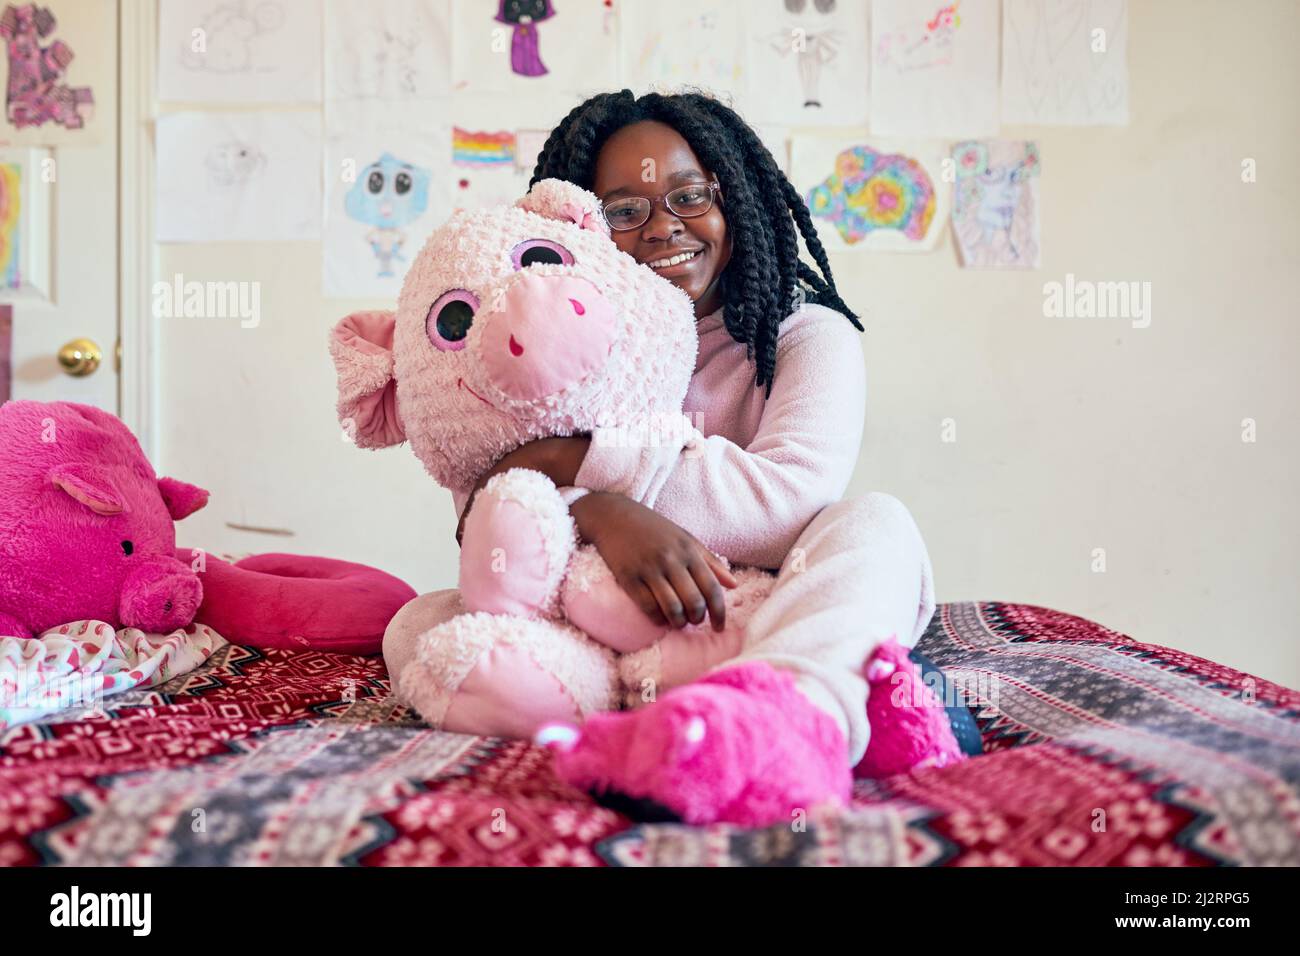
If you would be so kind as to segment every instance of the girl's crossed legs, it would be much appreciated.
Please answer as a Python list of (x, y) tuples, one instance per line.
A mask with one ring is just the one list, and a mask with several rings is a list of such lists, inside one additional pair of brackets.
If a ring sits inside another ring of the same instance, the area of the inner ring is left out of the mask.
[[(893, 635), (905, 647), (914, 647), (936, 609), (931, 564), (917, 525), (903, 504), (889, 494), (871, 493), (826, 507), (805, 529), (779, 571), (768, 598), (749, 618), (739, 655), (714, 669), (745, 661), (761, 661), (794, 674), (797, 688), (817, 707), (834, 718), (848, 743), (850, 766), (864, 755), (870, 734), (866, 713), (867, 684), (861, 671), (875, 646)], [(390, 624), (382, 647), (397, 698), (414, 706), (431, 724), (453, 732), (526, 737), (547, 721), (579, 722), (591, 713), (617, 708), (619, 696), (617, 665), (612, 654), (571, 627), (545, 622), (521, 637), (485, 623), (467, 636), (458, 632), (455, 647), (431, 646), (429, 631), (464, 612), (457, 590), (430, 592), (406, 605)], [(689, 640), (691, 633), (670, 634), (669, 640)]]

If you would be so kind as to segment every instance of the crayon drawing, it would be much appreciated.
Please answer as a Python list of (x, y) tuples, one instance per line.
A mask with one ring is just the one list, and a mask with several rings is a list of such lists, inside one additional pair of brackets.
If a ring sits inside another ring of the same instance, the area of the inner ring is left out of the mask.
[(507, 130), (491, 132), (474, 131), (453, 127), (452, 160), (454, 165), (473, 168), (503, 168), (513, 166), (515, 161), (516, 137), (514, 132)]
[(18, 130), (52, 124), (70, 130), (82, 129), (93, 114), (94, 96), (90, 86), (69, 86), (67, 74), (75, 58), (74, 50), (63, 40), (52, 38), (59, 24), (50, 9), (36, 4), (9, 5), (0, 14), (0, 38), (5, 44), (8, 63), (8, 78), (6, 90), (6, 120)]
[(516, 75), (532, 77), (541, 76), (549, 72), (541, 58), (538, 24), (550, 19), (556, 14), (549, 0), (500, 0), (495, 20), (511, 26), (510, 68)]
[(386, 152), (361, 172), (345, 200), (345, 210), (352, 219), (371, 227), (364, 237), (378, 263), (377, 278), (396, 277), (394, 261), (407, 262), (403, 251), (408, 237), (401, 229), (421, 217), (428, 208), (430, 176), (430, 170), (400, 160)]
[(997, 0), (874, 0), (871, 16), (871, 126), (873, 133), (908, 136), (968, 138), (995, 134), (998, 128), (999, 52), (1000, 17)]
[(934, 221), (936, 202), (934, 185), (929, 175), (917, 160), (901, 154), (884, 154), (864, 145), (850, 147), (836, 157), (834, 172), (807, 194), (806, 200), (813, 216), (829, 220), (845, 243), (853, 247), (878, 230), (893, 230), (915, 244), (924, 241)]
[(21, 287), (20, 252), (21, 166), (13, 163), (0, 163), (0, 288), (17, 289)]
[(326, 141), (325, 174), (325, 211), (322, 244), (322, 288), (327, 297), (338, 298), (397, 297), (410, 264), (429, 235), (451, 209), (445, 199), (448, 181), (454, 177), (450, 162), (450, 128), (443, 126), (422, 128), (374, 126), (360, 120)]
[[(538, 98), (531, 101), (535, 125), (538, 111), (549, 113), (564, 104), (570, 109), (573, 95), (617, 87), (619, 42), (614, 3), (601, 0), (452, 0), (450, 30), (451, 85), (453, 93), (508, 93)], [(493, 122), (522, 124), (526, 118), (517, 115), (505, 120), (495, 113)], [(555, 103), (544, 102), (550, 96)]]
[(954, 199), (953, 228), (962, 265), (969, 268), (1033, 269), (1040, 265), (1040, 240), (1038, 185), (1040, 162), (1037, 146), (1031, 142), (1002, 141), (963, 142), (954, 147), (952, 156), (957, 180)]
[(795, 134), (791, 140), (791, 178), (808, 205), (824, 246), (830, 251), (926, 252), (937, 246), (950, 210), (951, 187), (941, 174), (947, 150), (941, 143), (926, 141), (867, 141), (848, 135)]

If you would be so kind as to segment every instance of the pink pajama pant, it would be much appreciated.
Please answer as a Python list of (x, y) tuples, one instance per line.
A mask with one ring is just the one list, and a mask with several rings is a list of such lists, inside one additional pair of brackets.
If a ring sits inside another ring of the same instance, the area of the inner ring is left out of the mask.
[[(826, 507), (805, 529), (778, 572), (769, 597), (748, 619), (736, 660), (760, 660), (793, 673), (800, 691), (838, 722), (848, 742), (850, 759), (855, 765), (865, 752), (870, 733), (866, 715), (867, 685), (862, 672), (866, 659), (877, 645), (892, 636), (908, 648), (916, 645), (935, 609), (932, 567), (923, 539), (910, 513), (894, 496), (871, 493)], [(519, 650), (502, 646), (474, 646), (457, 668), (431, 668), (420, 664), (420, 642), (429, 639), (428, 631), (463, 611), (457, 590), (451, 589), (426, 594), (405, 606), (389, 625), (382, 648), (397, 698), (413, 705), (436, 725), (455, 732), (527, 736), (544, 719), (580, 720), (582, 714), (560, 684)], [(474, 694), (461, 694), (472, 682)]]

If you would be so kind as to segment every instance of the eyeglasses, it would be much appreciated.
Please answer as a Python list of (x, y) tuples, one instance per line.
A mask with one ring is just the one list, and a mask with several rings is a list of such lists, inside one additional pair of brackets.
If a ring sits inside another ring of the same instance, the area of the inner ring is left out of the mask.
[(612, 230), (625, 231), (641, 228), (649, 219), (655, 202), (662, 202), (673, 215), (683, 218), (697, 217), (707, 213), (712, 207), (714, 194), (720, 190), (720, 184), (715, 182), (684, 185), (669, 192), (661, 197), (633, 197), (617, 199), (603, 205), (603, 213)]

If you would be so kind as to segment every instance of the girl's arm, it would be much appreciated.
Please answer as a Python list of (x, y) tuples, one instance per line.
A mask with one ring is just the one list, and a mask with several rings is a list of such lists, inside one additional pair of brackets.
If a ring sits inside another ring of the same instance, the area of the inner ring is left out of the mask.
[(782, 323), (775, 379), (754, 439), (744, 448), (720, 436), (695, 436), (687, 446), (627, 448), (592, 440), (572, 483), (581, 487), (625, 494), (685, 529), (707, 547), (735, 562), (769, 568), (778, 568), (805, 527), (821, 509), (843, 497), (858, 459), (865, 416), (866, 382), (859, 334), (840, 313), (811, 304)]

